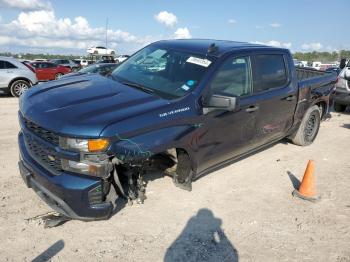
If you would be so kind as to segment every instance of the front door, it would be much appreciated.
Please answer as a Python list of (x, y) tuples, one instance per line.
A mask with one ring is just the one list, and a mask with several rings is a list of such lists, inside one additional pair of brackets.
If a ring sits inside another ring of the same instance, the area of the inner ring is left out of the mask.
[(198, 168), (197, 172), (200, 172), (219, 163), (241, 154), (247, 151), (255, 135), (256, 113), (253, 108), (255, 103), (254, 97), (252, 97), (252, 80), (251, 61), (250, 56), (237, 57), (233, 56), (225, 60), (225, 61), (218, 70), (210, 85), (209, 97), (212, 94), (237, 97), (238, 104), (238, 110), (230, 111), (212, 108), (204, 109), (203, 121), (204, 125), (200, 128), (196, 139), (198, 146), (197, 158), (198, 164)]

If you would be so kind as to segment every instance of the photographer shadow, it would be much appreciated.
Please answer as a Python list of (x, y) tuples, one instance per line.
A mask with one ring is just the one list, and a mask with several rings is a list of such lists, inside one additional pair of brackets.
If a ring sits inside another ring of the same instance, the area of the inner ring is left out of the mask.
[(164, 262), (184, 261), (188, 262), (193, 261), (225, 261), (238, 262), (238, 252), (231, 243), (221, 228), (222, 220), (218, 218), (215, 218), (211, 210), (207, 209), (200, 209), (196, 215), (190, 219), (180, 235), (167, 250), (164, 258)]

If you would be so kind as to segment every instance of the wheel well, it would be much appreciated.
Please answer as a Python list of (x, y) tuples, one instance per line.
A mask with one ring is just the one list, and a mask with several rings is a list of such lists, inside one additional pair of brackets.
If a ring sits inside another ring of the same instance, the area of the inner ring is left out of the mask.
[(325, 101), (321, 101), (319, 102), (318, 102), (314, 105), (317, 105), (319, 107), (321, 114), (321, 119), (324, 118), (325, 114), (326, 116), (327, 106), (327, 105)]
[(20, 77), (12, 79), (8, 86), (9, 90), (10, 89), (12, 85), (15, 81), (22, 80), (27, 82), (31, 85), (32, 85), (31, 81), (28, 79), (23, 77)]

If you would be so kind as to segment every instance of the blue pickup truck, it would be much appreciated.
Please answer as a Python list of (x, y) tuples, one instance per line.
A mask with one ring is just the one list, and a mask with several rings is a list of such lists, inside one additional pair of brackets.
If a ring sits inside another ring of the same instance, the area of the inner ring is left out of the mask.
[(31, 188), (50, 206), (62, 215), (74, 219), (87, 220), (108, 219), (116, 208), (116, 199), (142, 202), (145, 198), (145, 184), (148, 175), (155, 171), (172, 176), (175, 185), (186, 190), (191, 190), (191, 183), (201, 176), (286, 137), (295, 144), (302, 146), (310, 145), (317, 136), (321, 120), (327, 115), (329, 108), (329, 95), (333, 90), (336, 79), (336, 74), (306, 69), (295, 69), (289, 50), (239, 42), (211, 40), (193, 40), (160, 41), (146, 46), (116, 68), (108, 78), (93, 74), (73, 77), (50, 82), (31, 89), (20, 98), (19, 120), (21, 128), (18, 138), (20, 157), (19, 164), (20, 172), (27, 186)]

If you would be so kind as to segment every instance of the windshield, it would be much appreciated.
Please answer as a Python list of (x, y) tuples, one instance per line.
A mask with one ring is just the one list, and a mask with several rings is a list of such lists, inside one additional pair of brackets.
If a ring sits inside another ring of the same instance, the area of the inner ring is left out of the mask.
[(181, 97), (190, 92), (196, 87), (208, 69), (212, 61), (203, 56), (170, 49), (162, 48), (153, 45), (145, 48), (140, 51), (121, 64), (113, 71), (112, 75), (116, 80), (128, 85), (135, 87), (142, 87), (162, 97), (169, 98), (176, 98)]

